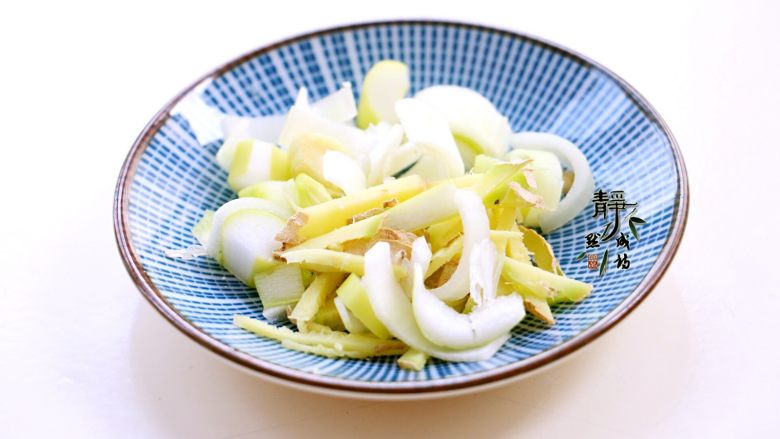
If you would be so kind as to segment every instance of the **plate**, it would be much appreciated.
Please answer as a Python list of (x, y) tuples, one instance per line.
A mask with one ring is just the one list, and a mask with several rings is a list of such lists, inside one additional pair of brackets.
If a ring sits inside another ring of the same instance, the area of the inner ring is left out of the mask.
[[(120, 173), (115, 195), (114, 222), (118, 248), (130, 275), (146, 299), (179, 330), (222, 358), (273, 380), (307, 390), (367, 398), (423, 398), (469, 392), (505, 383), (573, 353), (615, 325), (645, 298), (667, 269), (679, 244), (687, 218), (688, 190), (684, 163), (673, 136), (659, 115), (636, 90), (603, 66), (561, 46), (525, 34), (478, 25), (439, 21), (391, 21), (356, 24), (309, 33), (266, 46), (221, 66), (182, 91), (155, 115), (134, 143)], [(250, 334), (232, 325), (234, 313), (262, 319), (262, 306), (255, 291), (244, 286), (210, 258), (183, 260), (166, 258), (165, 251), (197, 244), (190, 231), (205, 209), (214, 209), (235, 196), (214, 157), (222, 141), (220, 122), (226, 115), (253, 116), (283, 114), (293, 103), (298, 87), (305, 85), (315, 100), (334, 91), (347, 80), (358, 94), (364, 73), (375, 61), (390, 58), (400, 60), (411, 66), (412, 92), (433, 84), (454, 84), (469, 87), (488, 97), (509, 120), (514, 131), (530, 130), (557, 133), (579, 146), (589, 160), (598, 190), (591, 205), (567, 225), (547, 236), (568, 276), (594, 284), (594, 291), (584, 302), (554, 306), (556, 324), (552, 327), (528, 316), (493, 359), (475, 363), (429, 362), (421, 373), (401, 370), (392, 357), (368, 360), (330, 359), (288, 350), (275, 341)], [(620, 227), (613, 238), (593, 241), (618, 223)], [(629, 246), (619, 246), (619, 236), (625, 236)]]

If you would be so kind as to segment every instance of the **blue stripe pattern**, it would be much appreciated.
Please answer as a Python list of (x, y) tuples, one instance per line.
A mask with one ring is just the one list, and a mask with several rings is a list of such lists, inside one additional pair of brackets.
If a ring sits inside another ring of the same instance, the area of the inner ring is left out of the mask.
[[(129, 221), (132, 243), (146, 272), (170, 304), (191, 323), (223, 343), (265, 361), (297, 371), (355, 381), (392, 382), (460, 381), (475, 373), (489, 371), (530, 358), (572, 338), (618, 307), (635, 289), (652, 267), (669, 235), (678, 189), (675, 164), (670, 141), (649, 111), (607, 73), (571, 55), (529, 39), (490, 30), (452, 24), (405, 24), (380, 24), (330, 32), (284, 44), (244, 62), (192, 91), (185, 99), (200, 105), (205, 112), (172, 111), (172, 116), (157, 130), (140, 158), (130, 189)], [(179, 260), (165, 258), (164, 251), (196, 244), (190, 230), (206, 209), (214, 209), (235, 196), (226, 183), (226, 176), (213, 159), (220, 144), (218, 118), (202, 116), (207, 113), (250, 116), (284, 113), (292, 104), (298, 87), (306, 86), (315, 100), (336, 90), (342, 81), (352, 81), (356, 96), (364, 73), (374, 62), (388, 58), (403, 60), (411, 67), (412, 92), (433, 84), (455, 84), (473, 88), (491, 100), (509, 118), (513, 129), (552, 132), (569, 139), (581, 148), (590, 161), (598, 188), (625, 191), (627, 200), (639, 203), (638, 214), (648, 222), (640, 228), (641, 241), (631, 243), (629, 270), (617, 270), (613, 263), (603, 278), (574, 257), (585, 250), (585, 234), (599, 231), (605, 222), (591, 217), (591, 208), (584, 210), (573, 222), (548, 236), (568, 276), (595, 284), (594, 293), (581, 303), (559, 305), (554, 309), (557, 322), (552, 328), (529, 316), (512, 332), (512, 337), (492, 359), (477, 363), (450, 363), (433, 360), (419, 373), (398, 369), (394, 358), (363, 360), (327, 359), (285, 349), (276, 342), (250, 334), (230, 324), (234, 313), (262, 319), (262, 307), (256, 293), (241, 284), (211, 259)]]

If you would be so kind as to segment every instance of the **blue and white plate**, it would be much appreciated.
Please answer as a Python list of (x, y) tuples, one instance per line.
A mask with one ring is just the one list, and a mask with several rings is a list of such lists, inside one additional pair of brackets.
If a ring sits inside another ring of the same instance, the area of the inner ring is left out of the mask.
[[(258, 50), (222, 66), (183, 91), (154, 117), (135, 142), (122, 169), (115, 196), (115, 229), (119, 249), (129, 272), (145, 297), (175, 326), (208, 349), (233, 362), (281, 382), (309, 389), (370, 397), (418, 397), (473, 390), (504, 382), (569, 354), (596, 338), (629, 313), (650, 291), (667, 268), (680, 241), (687, 213), (688, 193), (684, 163), (672, 135), (655, 110), (633, 88), (607, 69), (563, 47), (525, 35), (471, 24), (431, 21), (395, 21), (352, 25), (302, 35)], [(196, 244), (190, 230), (205, 209), (213, 209), (237, 195), (226, 185), (226, 176), (213, 158), (222, 141), (219, 120), (226, 115), (258, 116), (284, 113), (292, 104), (298, 88), (305, 85), (315, 99), (335, 91), (343, 81), (351, 81), (358, 94), (363, 75), (375, 61), (391, 58), (403, 61), (411, 67), (412, 92), (433, 84), (455, 84), (472, 88), (489, 98), (510, 121), (513, 129), (552, 132), (571, 140), (582, 149), (591, 164), (597, 187), (617, 201), (620, 190), (626, 203), (636, 203), (634, 215), (645, 223), (634, 223), (639, 239), (632, 234), (624, 211), (621, 231), (628, 238), (630, 248), (618, 248), (615, 239), (598, 243), (600, 247), (586, 248), (586, 235), (601, 233), (615, 215), (595, 215), (591, 205), (573, 221), (548, 237), (567, 275), (594, 284), (594, 292), (581, 303), (555, 306), (556, 325), (549, 327), (529, 316), (513, 332), (511, 338), (491, 360), (475, 363), (430, 362), (420, 373), (399, 369), (394, 358), (364, 360), (328, 359), (282, 348), (278, 342), (256, 336), (232, 325), (234, 313), (262, 319), (262, 306), (255, 291), (241, 284), (211, 259), (180, 260), (167, 258), (164, 251)], [(600, 275), (604, 259), (606, 272)]]

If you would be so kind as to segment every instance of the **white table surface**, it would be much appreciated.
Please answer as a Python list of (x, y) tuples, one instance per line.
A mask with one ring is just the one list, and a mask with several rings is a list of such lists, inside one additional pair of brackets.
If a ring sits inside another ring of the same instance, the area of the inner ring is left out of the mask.
[[(697, 437), (776, 436), (780, 421), (780, 335), (777, 219), (780, 105), (778, 2), (640, 2), (528, 2), (507, 8), (485, 1), (427, 7), (419, 1), (364, 2), (345, 5), (325, 1), (315, 8), (291, 1), (281, 2), (271, 11), (258, 2), (194, 4), (136, 1), (118, 5), (106, 3), (8, 4), (0, 19), (3, 67), (0, 71), (0, 110), (4, 136), (0, 164), (0, 428), (1, 437), (479, 437)], [(477, 395), (436, 401), (384, 403), (316, 396), (265, 382), (228, 366), (172, 328), (138, 295), (115, 250), (111, 219), (112, 196), (117, 172), (134, 138), (157, 109), (183, 87), (219, 63), (271, 41), (330, 24), (401, 16), (463, 19), (526, 31), (561, 43), (597, 59), (628, 80), (656, 106), (675, 133), (687, 163), (691, 186), (691, 209), (686, 233), (674, 264), (648, 299), (626, 320), (573, 359), (532, 378)]]

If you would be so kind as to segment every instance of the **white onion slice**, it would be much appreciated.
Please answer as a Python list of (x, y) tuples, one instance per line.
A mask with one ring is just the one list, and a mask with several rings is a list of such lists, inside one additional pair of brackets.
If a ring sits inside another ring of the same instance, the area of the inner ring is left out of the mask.
[(453, 349), (465, 349), (483, 345), (506, 334), (521, 321), (525, 314), (522, 298), (515, 294), (496, 298), (497, 275), (500, 271), (500, 265), (497, 260), (497, 250), (489, 239), (482, 241), (471, 256), (470, 273), (473, 294), (476, 289), (483, 294), (478, 295), (478, 305), (468, 314), (462, 314), (456, 311), (427, 290), (424, 284), (424, 275), (430, 262), (430, 251), (424, 237), (420, 237), (413, 243), (412, 258), (414, 265), (413, 301), (412, 305), (416, 320), (423, 334), (433, 343)]
[(495, 107), (492, 102), (479, 93), (466, 87), (450, 85), (438, 85), (425, 88), (415, 94), (415, 99), (423, 100), (440, 111), (447, 121), (453, 134), (467, 143), (469, 148), (478, 148), (471, 151), (475, 154), (487, 154), (498, 158), (506, 151), (507, 141), (511, 131), (508, 120)]
[(330, 137), (350, 152), (352, 156), (358, 157), (360, 147), (364, 142), (364, 133), (355, 127), (330, 120), (318, 112), (309, 104), (307, 88), (302, 87), (296, 100), (287, 115), (284, 125), (278, 138), (278, 144), (287, 149), (299, 136), (313, 133)]
[(514, 148), (549, 151), (555, 154), (561, 161), (572, 169), (574, 173), (574, 181), (566, 196), (561, 200), (557, 208), (553, 211), (541, 213), (539, 217), (540, 227), (544, 233), (548, 233), (566, 224), (579, 214), (588, 204), (592, 196), (595, 185), (587, 159), (577, 146), (562, 137), (550, 133), (528, 132), (521, 132), (510, 135), (510, 145)]
[(478, 305), (486, 304), (495, 299), (499, 279), (503, 265), (503, 257), (500, 256), (497, 249), (490, 238), (482, 240), (472, 250), (469, 257), (469, 293), (472, 300)]
[(362, 281), (368, 295), (372, 307), (377, 317), (385, 326), (391, 334), (411, 347), (437, 358), (447, 361), (483, 361), (492, 357), (510, 336), (502, 336), (482, 346), (463, 350), (455, 350), (442, 347), (433, 343), (426, 338), (420, 330), (414, 317), (412, 305), (396, 279), (393, 271), (389, 244), (385, 242), (377, 242), (365, 255), (365, 273)]
[(356, 160), (339, 151), (327, 150), (322, 157), (322, 168), (323, 178), (343, 190), (346, 195), (348, 195), (366, 188), (366, 176), (362, 169)]
[[(397, 124), (390, 124), (383, 121), (376, 125), (370, 125), (365, 131), (368, 141), (366, 146), (362, 148), (365, 157), (361, 157), (363, 166), (367, 173), (367, 180), (368, 184), (373, 185), (381, 184), (386, 176), (390, 176), (400, 168), (393, 163), (393, 158), (397, 157), (397, 151), (401, 145), (404, 135), (403, 128)], [(398, 157), (398, 159), (404, 161), (401, 167), (412, 162), (417, 156), (410, 157)]]
[(285, 115), (275, 115), (256, 117), (247, 117), (228, 115), (223, 118), (220, 123), (223, 134), (225, 138), (236, 138), (240, 140), (244, 140), (249, 138), (260, 140), (269, 141), (277, 138), (284, 124)]
[(457, 267), (446, 283), (429, 291), (444, 301), (452, 301), (460, 299), (469, 293), (469, 276), (470, 256), (475, 246), (485, 239), (489, 239), (490, 228), (487, 214), (481, 199), (473, 192), (465, 190), (456, 190), (455, 195), (455, 201), (463, 224), (464, 236), (463, 250)]
[(317, 111), (322, 115), (332, 121), (342, 123), (347, 123), (352, 121), (357, 114), (357, 109), (352, 89), (351, 82), (343, 82), (341, 88), (337, 91), (323, 98), (311, 105), (313, 109)]
[(368, 332), (368, 328), (350, 311), (339, 297), (335, 297), (333, 300), (336, 309), (342, 322), (349, 333), (364, 333)]
[(410, 144), (419, 150), (421, 159), (410, 172), (420, 175), (429, 181), (433, 181), (460, 176), (464, 174), (465, 170), (463, 161), (445, 118), (432, 106), (420, 100), (406, 98), (395, 103), (395, 110)]

